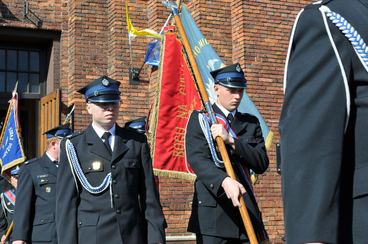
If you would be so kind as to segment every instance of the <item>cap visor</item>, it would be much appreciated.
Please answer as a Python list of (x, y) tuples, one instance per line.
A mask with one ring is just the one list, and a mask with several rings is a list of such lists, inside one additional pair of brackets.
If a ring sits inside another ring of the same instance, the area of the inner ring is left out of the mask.
[(112, 95), (107, 94), (105, 95), (95, 96), (88, 99), (89, 102), (104, 103), (118, 103), (120, 100), (120, 96), (115, 94), (110, 94)]

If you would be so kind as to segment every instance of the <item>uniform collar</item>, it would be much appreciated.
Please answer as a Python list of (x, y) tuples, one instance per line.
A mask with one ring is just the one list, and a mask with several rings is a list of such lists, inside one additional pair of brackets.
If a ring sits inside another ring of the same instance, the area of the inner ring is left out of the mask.
[[(106, 131), (99, 126), (94, 123), (92, 123), (92, 126), (94, 130), (98, 136), (100, 139)], [(116, 125), (114, 124), (112, 128), (107, 131), (111, 133), (111, 135), (115, 136), (113, 135), (115, 135)]]
[(46, 153), (47, 157), (53, 162), (54, 161), (58, 161), (56, 159), (51, 156), (47, 151)]
[(216, 105), (221, 111), (225, 116), (227, 118), (230, 113), (234, 116), (232, 117), (235, 117), (236, 111), (237, 110), (235, 110), (231, 112), (229, 111), (220, 104), (217, 102), (215, 102)]
[[(116, 124), (115, 124), (107, 131), (112, 135), (109, 138), (110, 149), (111, 148), (113, 152), (114, 150), (115, 142), (115, 138), (116, 132), (115, 134), (116, 128)], [(92, 122), (92, 127), (100, 139), (103, 135), (106, 131), (99, 126), (93, 123)]]

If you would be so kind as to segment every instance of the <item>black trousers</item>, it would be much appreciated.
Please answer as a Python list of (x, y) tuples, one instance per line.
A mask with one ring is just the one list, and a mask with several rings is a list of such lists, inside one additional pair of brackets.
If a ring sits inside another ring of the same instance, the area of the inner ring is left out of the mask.
[(228, 238), (212, 236), (197, 234), (196, 233), (197, 244), (247, 244), (251, 243), (247, 240), (242, 240), (235, 238)]

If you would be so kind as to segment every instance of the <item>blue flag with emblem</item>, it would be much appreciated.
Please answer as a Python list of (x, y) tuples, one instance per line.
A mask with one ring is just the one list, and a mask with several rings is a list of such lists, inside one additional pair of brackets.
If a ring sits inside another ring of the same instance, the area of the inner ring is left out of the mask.
[(160, 59), (161, 43), (161, 42), (156, 40), (149, 43), (148, 42), (147, 49), (144, 61), (145, 64), (148, 64), (152, 66), (157, 67), (159, 66)]
[(24, 162), (26, 158), (23, 150), (20, 133), (19, 132), (17, 112), (17, 105), (18, 101), (17, 98), (17, 94), (14, 90), (13, 96), (9, 102), (9, 106), (0, 137), (0, 155), (1, 173), (19, 164)]
[[(196, 24), (185, 5), (183, 5), (181, 9), (181, 20), (189, 42), (197, 63), (200, 73), (208, 94), (211, 103), (214, 103), (216, 100), (216, 95), (213, 87), (214, 81), (210, 73), (212, 71), (220, 68), (225, 66), (224, 62), (223, 62), (214, 49), (208, 42), (199, 29)], [(239, 112), (247, 113), (251, 114), (257, 117), (260, 123), (267, 148), (271, 147), (272, 137), (273, 134), (268, 127), (262, 116), (259, 112), (254, 103), (250, 100), (249, 96), (245, 93), (242, 100), (238, 108)]]

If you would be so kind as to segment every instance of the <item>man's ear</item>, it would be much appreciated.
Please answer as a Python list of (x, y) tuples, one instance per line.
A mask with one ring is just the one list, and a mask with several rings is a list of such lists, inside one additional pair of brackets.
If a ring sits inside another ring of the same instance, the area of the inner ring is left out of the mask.
[(50, 142), (51, 146), (55, 146), (57, 142), (55, 141), (57, 140), (53, 140)]
[(92, 114), (91, 109), (91, 104), (87, 102), (86, 105), (86, 109), (88, 112), (88, 114)]
[(214, 85), (214, 90), (217, 95), (218, 98), (218, 95), (219, 85), (217, 84)]

